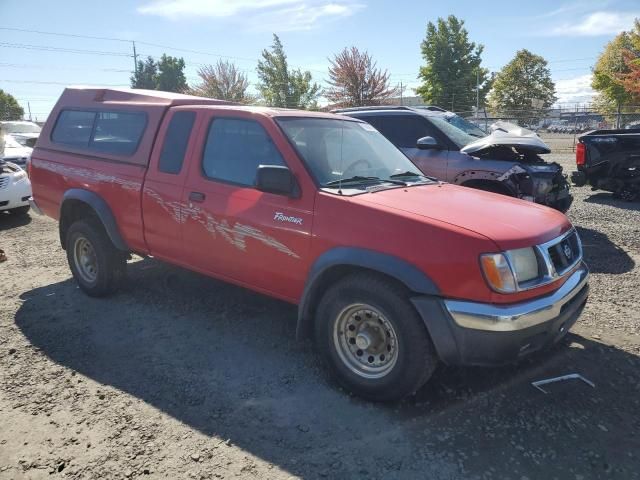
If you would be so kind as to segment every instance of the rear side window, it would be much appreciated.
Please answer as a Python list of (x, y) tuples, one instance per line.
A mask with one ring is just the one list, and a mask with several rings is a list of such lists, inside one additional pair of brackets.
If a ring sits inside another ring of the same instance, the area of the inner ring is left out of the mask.
[(215, 119), (210, 125), (202, 162), (202, 168), (205, 175), (209, 178), (247, 186), (254, 186), (258, 165), (272, 165), (285, 166), (285, 162), (266, 131), (258, 122), (250, 120), (232, 119)]
[(96, 112), (88, 112), (67, 110), (60, 113), (51, 137), (53, 142), (78, 147), (87, 147), (91, 137)]
[(130, 155), (135, 152), (146, 127), (146, 114), (138, 112), (82, 111), (75, 110), (63, 110), (60, 114), (51, 135), (52, 142), (102, 153), (117, 155)]
[(98, 112), (95, 121), (95, 130), (89, 145), (90, 149), (105, 153), (117, 155), (129, 155), (135, 152), (146, 125), (146, 116), (142, 113), (116, 112)]
[(395, 116), (365, 117), (359, 117), (370, 123), (394, 144), (398, 147), (407, 148), (415, 148), (417, 140), (425, 136), (434, 136), (426, 124), (419, 116), (405, 116), (393, 115)]
[(181, 171), (191, 132), (195, 119), (195, 112), (185, 112), (176, 112), (171, 119), (166, 133), (164, 142), (159, 161), (159, 170), (164, 173), (177, 174)]

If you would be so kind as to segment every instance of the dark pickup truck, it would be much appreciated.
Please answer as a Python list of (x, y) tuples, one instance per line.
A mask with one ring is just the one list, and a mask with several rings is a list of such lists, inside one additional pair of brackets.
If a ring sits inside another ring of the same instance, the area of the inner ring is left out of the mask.
[(593, 190), (603, 190), (611, 192), (617, 197), (629, 201), (640, 199), (640, 129), (628, 129), (626, 130), (595, 130), (579, 137), (576, 147), (576, 157), (577, 171), (572, 172), (572, 181), (577, 186), (591, 185)]

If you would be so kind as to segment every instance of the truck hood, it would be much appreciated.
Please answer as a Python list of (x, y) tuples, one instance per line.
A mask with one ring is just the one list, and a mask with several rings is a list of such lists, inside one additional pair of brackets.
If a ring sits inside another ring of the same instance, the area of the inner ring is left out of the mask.
[(565, 216), (556, 210), (529, 202), (501, 195), (449, 184), (439, 184), (390, 189), (351, 197), (353, 201), (381, 209), (401, 211), (419, 217), (420, 220), (431, 219), (469, 230), (489, 238), (502, 250), (530, 246), (546, 242), (564, 233), (571, 225)]
[(497, 122), (491, 125), (492, 133), (465, 146), (459, 151), (469, 154), (478, 153), (496, 146), (501, 146), (512, 147), (520, 151), (528, 151), (538, 154), (550, 153), (550, 148), (539, 137), (536, 133), (532, 131), (507, 122)]

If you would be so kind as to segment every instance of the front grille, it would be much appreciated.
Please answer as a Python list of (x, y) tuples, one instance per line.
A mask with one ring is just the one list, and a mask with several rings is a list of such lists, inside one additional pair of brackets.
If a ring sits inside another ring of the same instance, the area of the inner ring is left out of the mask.
[(582, 255), (580, 242), (576, 232), (572, 231), (570, 234), (562, 238), (557, 242), (547, 246), (547, 250), (550, 262), (558, 275), (561, 275), (572, 268), (574, 266), (580, 261)]
[(1, 177), (0, 178), (0, 189), (4, 189), (5, 188), (9, 185), (10, 179), (10, 177), (8, 176), (3, 176)]

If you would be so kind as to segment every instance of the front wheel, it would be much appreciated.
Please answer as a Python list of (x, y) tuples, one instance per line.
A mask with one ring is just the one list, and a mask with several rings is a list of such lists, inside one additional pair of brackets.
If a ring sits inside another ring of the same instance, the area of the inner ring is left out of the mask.
[(69, 227), (66, 239), (66, 250), (68, 262), (73, 275), (81, 289), (88, 295), (98, 297), (107, 295), (114, 292), (120, 285), (125, 277), (126, 269), (126, 254), (120, 251), (113, 245), (103, 227), (96, 221), (90, 219), (77, 221)]
[(411, 304), (405, 292), (395, 284), (373, 274), (364, 273), (350, 276), (337, 283), (326, 292), (318, 307), (315, 320), (315, 332), (316, 342), (337, 381), (350, 392), (367, 399), (377, 401), (394, 401), (415, 393), (431, 376), (437, 365), (437, 355), (424, 324)]

